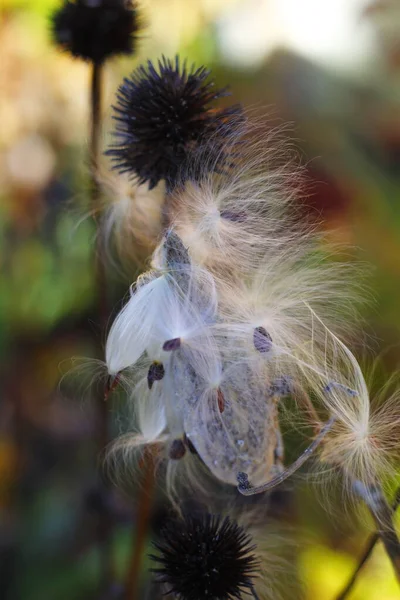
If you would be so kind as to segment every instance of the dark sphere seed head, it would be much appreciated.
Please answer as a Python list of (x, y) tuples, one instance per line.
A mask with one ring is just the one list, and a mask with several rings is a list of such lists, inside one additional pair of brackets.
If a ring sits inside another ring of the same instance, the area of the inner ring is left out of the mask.
[[(209, 78), (210, 72), (204, 67), (188, 69), (185, 62), (180, 63), (178, 56), (172, 61), (162, 57), (157, 66), (150, 61), (133, 72), (130, 78), (125, 78), (117, 93), (117, 102), (114, 107), (116, 126), (114, 133), (114, 143), (107, 152), (118, 171), (129, 174), (143, 184), (147, 183), (151, 190), (161, 181), (165, 181), (167, 191), (171, 191), (189, 179), (198, 180), (205, 171), (222, 171), (228, 160), (223, 149), (227, 139), (232, 139), (232, 134), (243, 121), (241, 108), (237, 105), (222, 109), (215, 109), (212, 102), (230, 94), (226, 90), (216, 88), (214, 81)], [(203, 155), (207, 160), (200, 160)]]
[(153, 571), (160, 582), (165, 584), (167, 590), (180, 600), (232, 600), (240, 598), (254, 588), (254, 579), (259, 569), (259, 562), (255, 554), (256, 548), (250, 535), (229, 517), (224, 518), (207, 514), (202, 516), (187, 516), (182, 519), (168, 523), (161, 533), (160, 538), (154, 545), (159, 554), (150, 556), (158, 565)]
[(109, 58), (116, 55), (130, 55), (135, 51), (140, 22), (135, 4), (129, 0), (66, 0), (61, 7), (52, 16), (51, 23), (53, 39), (57, 45), (77, 58), (100, 64)]

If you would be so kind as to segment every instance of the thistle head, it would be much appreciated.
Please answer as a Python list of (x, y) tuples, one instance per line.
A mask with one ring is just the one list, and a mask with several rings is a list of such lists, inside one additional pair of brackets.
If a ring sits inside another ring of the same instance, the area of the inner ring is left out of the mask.
[[(218, 138), (222, 140), (231, 132), (234, 124), (241, 112), (238, 106), (217, 110), (212, 107), (213, 101), (228, 95), (227, 90), (215, 88), (214, 81), (209, 79), (210, 72), (203, 67), (187, 69), (185, 62), (181, 65), (177, 56), (174, 62), (163, 57), (158, 63), (158, 68), (149, 60), (146, 67), (142, 65), (120, 86), (117, 97), (115, 143), (108, 152), (120, 172), (130, 173), (142, 183), (147, 182), (151, 190), (163, 179), (169, 191), (188, 178), (196, 179), (196, 173), (191, 173), (193, 161), (203, 147), (219, 156), (213, 168), (222, 167), (225, 157), (221, 150), (222, 144), (216, 143)], [(213, 136), (213, 145), (206, 144)]]
[(162, 531), (160, 538), (154, 545), (159, 554), (150, 556), (159, 565), (154, 570), (160, 582), (165, 583), (170, 591), (181, 600), (232, 600), (240, 597), (243, 592), (251, 593), (254, 588), (254, 579), (259, 568), (259, 564), (255, 554), (256, 547), (252, 542), (250, 535), (229, 517), (223, 518), (209, 514), (199, 517), (186, 516), (182, 520), (169, 522)]
[(133, 53), (136, 47), (137, 33), (140, 27), (136, 6), (129, 0), (76, 0), (72, 1), (66, 0), (62, 6), (52, 15), (52, 34), (57, 45), (77, 58), (97, 63), (101, 63), (113, 56), (123, 54), (128, 55)]

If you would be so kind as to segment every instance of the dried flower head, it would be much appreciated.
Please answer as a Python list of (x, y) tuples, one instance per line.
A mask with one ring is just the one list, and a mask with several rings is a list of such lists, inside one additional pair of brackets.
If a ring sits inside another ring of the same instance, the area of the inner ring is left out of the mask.
[(259, 569), (259, 564), (255, 554), (256, 546), (252, 544), (252, 538), (240, 526), (230, 519), (207, 514), (201, 517), (186, 516), (182, 520), (170, 522), (161, 533), (161, 538), (154, 544), (160, 555), (150, 557), (161, 565), (154, 570), (160, 582), (167, 584), (168, 590), (181, 600), (232, 600), (240, 598), (242, 593), (252, 594), (254, 589), (254, 579)]
[(128, 0), (77, 0), (71, 1), (67, 0), (60, 9), (55, 12), (52, 18), (52, 31), (55, 42), (63, 49), (79, 59), (101, 63), (112, 56), (123, 54), (129, 55), (135, 50), (137, 35), (140, 26), (136, 6)]
[[(225, 89), (217, 89), (213, 80), (208, 79), (210, 72), (203, 67), (187, 69), (186, 63), (180, 64), (178, 56), (174, 62), (163, 57), (158, 63), (158, 70), (149, 60), (147, 66), (141, 66), (120, 86), (115, 107), (117, 125), (115, 133), (116, 142), (108, 152), (120, 172), (128, 172), (137, 178), (142, 183), (147, 182), (150, 188), (155, 187), (160, 180), (164, 180), (169, 191), (190, 176), (196, 179), (196, 173), (190, 172), (194, 163), (193, 158), (204, 148), (219, 159), (213, 162), (213, 168), (222, 168), (226, 157), (221, 153), (222, 141), (240, 119), (241, 110), (237, 105), (225, 109), (215, 110), (211, 102), (229, 94)], [(208, 143), (212, 135), (213, 146)]]

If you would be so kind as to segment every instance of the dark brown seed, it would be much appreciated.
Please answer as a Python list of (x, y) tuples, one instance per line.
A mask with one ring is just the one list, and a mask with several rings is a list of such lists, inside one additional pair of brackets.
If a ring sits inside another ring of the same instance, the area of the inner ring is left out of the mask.
[(184, 443), (182, 439), (177, 439), (172, 442), (172, 443), (169, 450), (169, 458), (173, 460), (179, 460), (183, 458), (186, 452), (186, 448)]
[(153, 384), (155, 381), (159, 381), (163, 379), (165, 372), (164, 368), (162, 363), (155, 361), (150, 365), (148, 373), (147, 378), (147, 380), (149, 389), (152, 389)]
[(179, 337), (167, 341), (164, 343), (163, 348), (164, 351), (173, 351), (179, 348), (181, 344), (181, 340)]
[(253, 335), (253, 342), (256, 349), (258, 351), (261, 353), (265, 353), (271, 350), (272, 344), (272, 339), (270, 335), (263, 326), (255, 328)]
[(220, 388), (218, 388), (217, 393), (217, 397), (218, 407), (221, 414), (224, 412), (225, 406), (225, 399), (223, 394)]

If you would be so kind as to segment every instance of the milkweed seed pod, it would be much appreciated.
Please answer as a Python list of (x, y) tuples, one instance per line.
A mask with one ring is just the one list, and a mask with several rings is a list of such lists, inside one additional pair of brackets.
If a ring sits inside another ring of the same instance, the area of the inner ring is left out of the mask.
[[(154, 255), (154, 269), (140, 278), (130, 299), (113, 324), (107, 341), (106, 354), (110, 376), (115, 377), (127, 368), (132, 372), (132, 389), (131, 400), (139, 430), (137, 445), (160, 443), (168, 449), (168, 458), (175, 462), (187, 455), (190, 448), (197, 454), (212, 474), (225, 483), (236, 485), (238, 473), (245, 472), (254, 486), (272, 478), (282, 470), (283, 445), (279, 429), (279, 405), (283, 398), (298, 389), (313, 393), (321, 401), (321, 405), (340, 421), (348, 419), (358, 390), (363, 393), (364, 380), (352, 354), (323, 324), (310, 307), (305, 307), (316, 323), (307, 331), (304, 326), (297, 335), (294, 326), (283, 344), (272, 322), (271, 335), (264, 326), (227, 319), (225, 311), (221, 312), (218, 303), (218, 287), (212, 275), (206, 269), (194, 266), (187, 250), (178, 236), (169, 230)], [(350, 416), (359, 423), (364, 419), (369, 405), (361, 400), (356, 410)], [(316, 351), (313, 345), (318, 323), (324, 332), (323, 346)]]
[[(168, 474), (179, 471), (170, 464), (197, 465), (201, 461), (212, 475), (225, 484), (236, 485), (246, 494), (268, 489), (300, 467), (312, 451), (325, 447), (325, 459), (333, 458), (330, 443), (341, 429), (368, 432), (371, 424), (368, 391), (358, 362), (343, 340), (356, 325), (356, 303), (361, 293), (354, 284), (356, 272), (348, 263), (330, 259), (335, 250), (328, 246), (314, 224), (304, 219), (297, 203), (300, 177), (298, 168), (274, 160), (285, 155), (280, 145), (274, 154), (273, 138), (266, 151), (250, 136), (251, 128), (243, 119), (221, 133), (214, 123), (195, 138), (182, 137), (194, 118), (195, 106), (204, 119), (204, 125), (218, 113), (209, 113), (210, 87), (204, 86), (204, 71), (188, 71), (163, 59), (157, 72), (151, 63), (121, 89), (119, 108), (120, 144), (110, 151), (118, 168), (129, 172), (151, 188), (164, 179), (169, 194), (164, 208), (167, 228), (152, 256), (151, 270), (139, 278), (128, 302), (112, 325), (106, 344), (106, 362), (111, 379), (126, 371), (131, 379), (130, 403), (135, 415), (138, 434), (132, 434), (131, 447), (159, 444), (169, 463)], [(153, 107), (172, 93), (176, 86), (176, 97), (191, 102), (189, 113), (177, 111), (180, 136), (171, 146), (160, 145), (148, 155), (149, 132), (160, 133), (147, 119), (142, 128), (139, 115), (129, 121), (130, 108), (142, 106), (138, 100), (151, 91)], [(280, 416), (285, 410), (287, 396), (293, 396), (298, 414), (303, 414), (314, 427), (315, 438), (305, 453), (285, 471), (284, 466), (284, 444), (280, 431)], [(159, 152), (175, 160), (160, 161)]]

